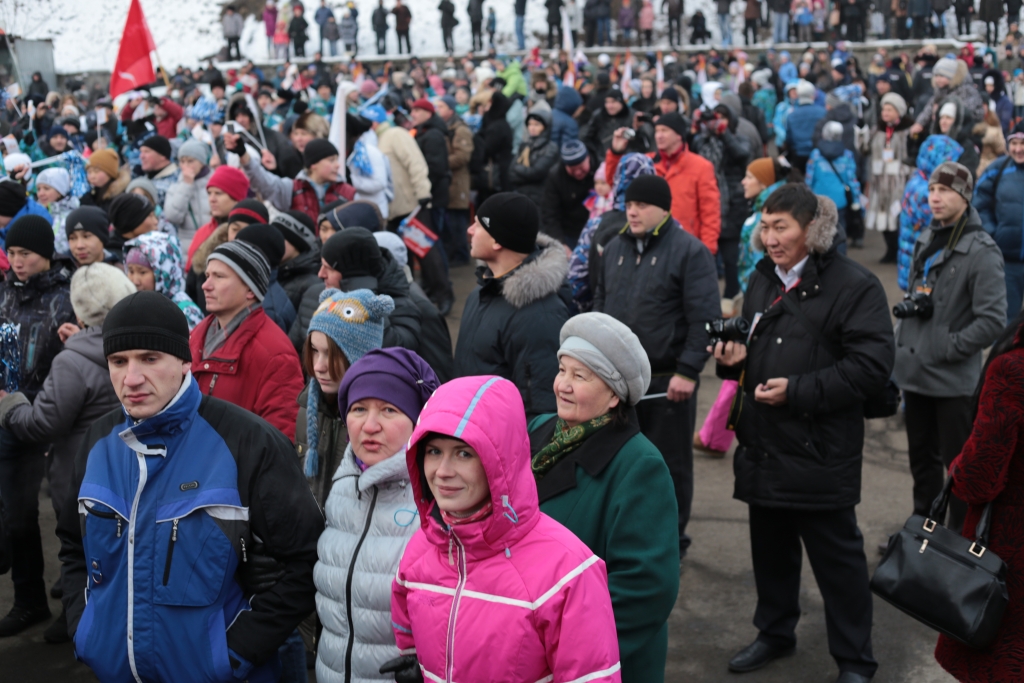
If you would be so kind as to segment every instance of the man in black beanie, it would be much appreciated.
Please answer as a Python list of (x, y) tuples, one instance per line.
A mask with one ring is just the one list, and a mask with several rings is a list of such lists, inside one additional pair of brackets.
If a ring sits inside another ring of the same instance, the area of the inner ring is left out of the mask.
[[(395, 308), (384, 322), (384, 347), (397, 346), (419, 352), (422, 329), (422, 319), (420, 311), (411, 297), (409, 284), (400, 266), (391, 258), (390, 253), (382, 252), (372, 233), (365, 228), (353, 227), (337, 233), (327, 240), (321, 252), (321, 267), (319, 276), (326, 287), (349, 291), (357, 289), (370, 289), (377, 295), (383, 294), (393, 297)], [(311, 288), (305, 297), (319, 299), (319, 293)], [(303, 306), (303, 310), (308, 310), (308, 306)]]
[(98, 262), (117, 264), (121, 260), (108, 249), (110, 222), (106, 212), (95, 206), (83, 206), (71, 212), (64, 221), (64, 229), (67, 236), (70, 256), (75, 265), (79, 267)]
[(485, 263), (477, 271), (478, 287), (469, 295), (464, 309), (455, 355), (455, 373), (457, 377), (476, 375), (499, 375), (514, 382), (522, 395), (528, 417), (556, 411), (556, 405), (552, 387), (558, 367), (557, 353), (561, 327), (568, 318), (569, 289), (565, 282), (568, 271), (568, 260), (565, 249), (559, 241), (539, 232), (539, 216), (535, 203), (520, 193), (497, 193), (485, 200), (477, 210), (476, 219), (468, 230), (471, 256)]
[(285, 239), (275, 227), (263, 224), (254, 224), (240, 230), (234, 239), (252, 244), (260, 250), (266, 258), (270, 268), (267, 291), (261, 304), (265, 312), (287, 335), (296, 319), (296, 309), (287, 294), (278, 281), (278, 268), (285, 253)]
[(157, 229), (159, 224), (155, 211), (155, 206), (144, 197), (130, 192), (116, 196), (110, 205), (109, 218), (115, 231), (125, 241), (129, 240)]
[[(81, 635), (78, 655), (100, 680), (193, 680), (201, 670), (209, 679), (270, 680), (280, 668), (276, 650), (316, 605), (312, 571), (323, 518), (296, 463), (291, 441), (263, 419), (203, 391), (193, 373), (187, 320), (176, 304), (155, 291), (143, 291), (123, 299), (110, 310), (103, 324), (103, 344), (113, 388), (123, 406), (94, 422), (80, 449), (71, 491), (62, 507), (57, 532), (61, 545), (63, 599), (70, 636)], [(279, 575), (250, 606), (253, 546), (261, 543), (263, 557), (277, 558)], [(209, 655), (210, 633), (219, 634), (220, 659)], [(218, 625), (224, 613), (235, 617), (229, 628)], [(223, 664), (230, 664), (230, 673), (221, 673)]]
[[(75, 317), (70, 298), (70, 273), (61, 263), (53, 264), (54, 236), (50, 222), (41, 216), (27, 215), (16, 219), (7, 229), (6, 246), (11, 269), (6, 279), (0, 283), (0, 321), (21, 326), (17, 338), (21, 362), (0, 393), (19, 391), (31, 402), (41, 389), (56, 355), (63, 347), (57, 331), (62, 324), (75, 322)], [(46, 464), (44, 453), (47, 445), (24, 443), (7, 429), (0, 429), (0, 498), (3, 502), (3, 518), (12, 565), (11, 576), (14, 586), (14, 605), (8, 614), (0, 620), (0, 637), (12, 636), (50, 617), (43, 574), (44, 562), (38, 516), (39, 491)]]
[(157, 204), (163, 206), (167, 190), (179, 179), (179, 167), (171, 161), (172, 153), (171, 145), (167, 138), (160, 135), (152, 135), (140, 144), (140, 172), (133, 173), (133, 176), (144, 175), (151, 180), (158, 191)]
[(631, 182), (625, 193), (627, 222), (622, 231), (608, 242), (603, 252), (594, 295), (594, 311), (607, 313), (625, 324), (637, 335), (651, 362), (652, 379), (647, 398), (637, 404), (636, 411), (642, 433), (656, 445), (665, 459), (675, 486), (679, 517), (680, 554), (684, 556), (691, 540), (685, 534), (693, 496), (693, 441), (697, 402), (696, 392), (699, 376), (709, 355), (709, 337), (704, 324), (721, 317), (717, 272), (712, 255), (698, 239), (681, 228), (670, 212), (674, 199), (667, 180), (657, 175), (640, 175)]

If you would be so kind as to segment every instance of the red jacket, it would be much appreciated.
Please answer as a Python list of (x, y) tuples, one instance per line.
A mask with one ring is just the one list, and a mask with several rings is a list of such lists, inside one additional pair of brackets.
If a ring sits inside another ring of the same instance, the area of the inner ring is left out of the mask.
[[(696, 237), (715, 255), (718, 250), (718, 241), (721, 230), (721, 217), (720, 196), (713, 165), (708, 161), (684, 147), (674, 158), (670, 159), (658, 152), (649, 154), (654, 163), (656, 173), (668, 182), (672, 195), (671, 214), (685, 230)], [(621, 156), (609, 149), (606, 154), (606, 178), (614, 178)]]
[(210, 314), (193, 331), (190, 338), (190, 346), (193, 358), (192, 372), (203, 395), (211, 395), (253, 412), (294, 440), (298, 406), (296, 399), (304, 387), (303, 375), (295, 349), (283, 331), (268, 318), (261, 307), (254, 311), (228, 338), (224, 345), (210, 358), (203, 359), (203, 347), (207, 331), (215, 317)]
[[(159, 121), (155, 121), (155, 126), (158, 134), (172, 141), (177, 135), (177, 126), (184, 113), (183, 108), (167, 97), (163, 97), (160, 101), (160, 106), (167, 112), (167, 116)], [(129, 104), (126, 104), (121, 113), (121, 118), (122, 122), (127, 122), (132, 120), (132, 116), (135, 108)]]
[(319, 225), (318, 221), (321, 206), (343, 199), (350, 202), (354, 199), (356, 190), (350, 184), (342, 182), (335, 183), (329, 186), (321, 203), (311, 183), (302, 177), (293, 180), (293, 193), (291, 205), (291, 209), (303, 212), (310, 216), (317, 227), (317, 233), (319, 233)]

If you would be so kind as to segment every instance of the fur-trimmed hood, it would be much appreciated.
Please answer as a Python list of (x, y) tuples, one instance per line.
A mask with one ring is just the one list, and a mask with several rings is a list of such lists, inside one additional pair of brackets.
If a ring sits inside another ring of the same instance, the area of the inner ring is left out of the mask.
[[(816, 195), (818, 202), (817, 209), (814, 217), (808, 226), (806, 243), (811, 253), (825, 254), (832, 246), (838, 231), (838, 210), (832, 199), (822, 195)], [(755, 229), (751, 236), (751, 245), (757, 251), (766, 252), (760, 236), (760, 230)]]
[(224, 222), (196, 249), (192, 259), (192, 269), (197, 275), (201, 275), (205, 273), (208, 260), (214, 249), (228, 241), (228, 223)]
[(119, 171), (118, 176), (109, 183), (101, 193), (100, 201), (105, 201), (110, 200), (119, 195), (125, 192), (132, 179), (130, 171), (127, 165), (122, 165)]
[(537, 250), (531, 255), (517, 268), (501, 278), (502, 295), (515, 309), (521, 309), (538, 300), (558, 292), (564, 283), (568, 273), (569, 262), (561, 242), (540, 232), (537, 238)]

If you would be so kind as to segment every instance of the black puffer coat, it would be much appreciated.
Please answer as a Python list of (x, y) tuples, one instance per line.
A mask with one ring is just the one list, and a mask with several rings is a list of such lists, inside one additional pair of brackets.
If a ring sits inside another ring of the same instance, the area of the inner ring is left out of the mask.
[[(882, 391), (894, 366), (895, 344), (886, 296), (880, 281), (869, 270), (835, 251), (831, 245), (836, 228), (823, 229), (811, 222), (808, 240), (813, 250), (798, 285), (785, 294), (844, 356), (836, 360), (778, 300), (783, 287), (769, 258), (762, 259), (751, 276), (744, 300), (743, 317), (751, 321), (762, 312), (751, 339), (743, 377), (743, 401), (736, 433), (740, 444), (734, 457), (735, 498), (758, 506), (810, 510), (832, 510), (855, 506), (860, 500), (865, 398)], [(754, 388), (770, 378), (788, 378), (787, 403), (776, 408), (754, 400)], [(720, 376), (738, 380), (741, 367), (719, 368)]]
[(582, 231), (589, 217), (589, 212), (583, 202), (594, 187), (594, 173), (596, 166), (592, 160), (590, 172), (579, 181), (567, 172), (560, 160), (551, 170), (544, 184), (542, 199), (540, 206), (541, 220), (541, 231), (560, 240), (571, 248), (575, 246)]
[(602, 266), (594, 296), (594, 311), (603, 312), (626, 324), (638, 337), (650, 360), (652, 375), (678, 373), (693, 380), (698, 377), (708, 357), (708, 335), (704, 324), (721, 316), (717, 273), (713, 256), (699, 240), (681, 228), (678, 222), (669, 217), (667, 222), (644, 236), (645, 244), (641, 252), (636, 237), (626, 228), (606, 245), (601, 262)]
[(559, 149), (550, 139), (551, 115), (546, 112), (537, 112), (530, 115), (542, 120), (546, 126), (539, 136), (525, 139), (522, 143), (518, 152), (511, 164), (509, 172), (509, 180), (513, 190), (529, 197), (539, 208), (542, 204), (545, 182), (551, 170), (560, 160)]
[(436, 207), (447, 207), (449, 199), (449, 189), (451, 181), (448, 158), (448, 126), (440, 117), (435, 114), (425, 122), (417, 126), (415, 139), (426, 161), (428, 168), (428, 177), (430, 181), (432, 201)]
[(508, 171), (512, 158), (514, 135), (506, 117), (511, 103), (501, 92), (497, 91), (493, 94), (490, 108), (483, 116), (481, 128), (474, 136), (474, 147), (470, 163), (470, 168), (472, 188), (484, 194), (478, 204), (487, 196), (496, 192), (505, 191), (509, 186)]
[(553, 382), (558, 370), (557, 353), (561, 328), (569, 316), (570, 291), (565, 281), (568, 270), (568, 261), (563, 246), (556, 240), (542, 234), (537, 238), (537, 248), (519, 267), (499, 278), (493, 278), (484, 266), (477, 270), (478, 286), (468, 297), (463, 314), (455, 354), (455, 375), (459, 377), (479, 375), (498, 375), (515, 383), (521, 393), (528, 418), (556, 411)]
[(290, 261), (281, 264), (278, 269), (277, 280), (289, 298), (296, 312), (295, 321), (287, 334), (301, 355), (301, 351), (312, 315), (319, 304), (318, 299), (306, 300), (304, 295), (311, 289), (316, 289), (318, 293), (323, 290), (323, 284), (317, 275), (320, 267), (320, 250), (316, 249), (299, 255)]

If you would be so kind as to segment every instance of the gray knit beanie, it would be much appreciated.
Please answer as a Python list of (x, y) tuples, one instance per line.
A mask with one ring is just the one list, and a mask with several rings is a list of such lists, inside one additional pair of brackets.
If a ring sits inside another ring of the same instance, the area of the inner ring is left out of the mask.
[(602, 379), (622, 401), (634, 407), (648, 390), (651, 379), (651, 366), (647, 355), (637, 336), (627, 325), (604, 313), (592, 312), (571, 317), (563, 326), (560, 333), (560, 347), (557, 353), (559, 358), (566, 354), (585, 365)]

